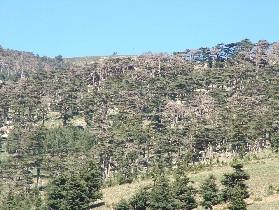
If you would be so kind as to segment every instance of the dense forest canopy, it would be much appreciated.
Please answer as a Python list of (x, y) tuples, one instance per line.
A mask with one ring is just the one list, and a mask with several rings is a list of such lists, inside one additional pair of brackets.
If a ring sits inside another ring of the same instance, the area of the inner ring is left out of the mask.
[[(1, 172), (1, 202), (5, 203), (11, 194), (28, 193), (35, 189), (42, 193), (50, 180), (66, 172), (82, 175), (78, 171), (84, 171), (88, 164), (94, 160), (99, 168), (103, 180), (115, 179), (120, 183), (130, 182), (142, 174), (150, 173), (159, 162), (167, 168), (173, 168), (181, 163), (189, 165), (202, 161), (206, 162), (216, 158), (224, 158), (236, 155), (243, 156), (247, 153), (260, 151), (266, 148), (271, 148), (277, 153), (279, 146), (279, 43), (269, 43), (263, 40), (256, 43), (244, 40), (240, 42), (228, 44), (220, 44), (215, 47), (177, 52), (172, 55), (147, 53), (139, 56), (118, 56), (77, 59), (63, 59), (62, 55), (54, 58), (41, 57), (28, 53), (0, 48), (0, 134), (1, 152), (0, 156)], [(85, 186), (86, 181), (81, 182), (80, 187)]]

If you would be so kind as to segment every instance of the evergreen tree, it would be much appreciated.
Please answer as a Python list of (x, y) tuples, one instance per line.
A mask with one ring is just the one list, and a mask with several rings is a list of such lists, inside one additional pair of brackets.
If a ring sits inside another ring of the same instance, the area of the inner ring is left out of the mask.
[(145, 188), (141, 189), (134, 195), (133, 196), (129, 201), (131, 206), (132, 206), (134, 210), (146, 210), (149, 205), (149, 194), (148, 190), (149, 190), (148, 188)]
[(48, 187), (47, 191), (48, 195), (47, 201), (47, 205), (49, 209), (60, 210), (65, 209), (69, 209), (69, 207), (67, 203), (67, 196), (66, 198), (67, 189), (66, 185), (69, 178), (65, 175), (60, 175), (60, 176), (53, 180)]
[(61, 175), (59, 176), (53, 180), (48, 189), (48, 197), (47, 204), (50, 209), (57, 210), (75, 210), (86, 209), (89, 205), (88, 189), (87, 189), (85, 181), (81, 179), (77, 176), (75, 175), (73, 176), (69, 175)]
[(100, 171), (94, 162), (88, 162), (84, 167), (84, 169), (81, 169), (81, 173), (74, 173), (68, 174), (70, 173), (65, 172), (54, 179), (49, 185), (47, 191), (48, 196), (47, 199), (47, 205), (50, 209), (57, 210), (73, 210), (88, 209), (89, 203), (95, 201), (101, 197), (100, 189), (102, 181), (101, 180), (101, 175)]
[(246, 210), (247, 208), (246, 209), (246, 204), (243, 198), (243, 192), (241, 188), (241, 187), (238, 186), (232, 189), (229, 206), (228, 205), (229, 210)]
[(218, 190), (216, 182), (216, 178), (212, 175), (210, 175), (202, 184), (200, 188), (200, 192), (202, 197), (202, 201), (201, 203), (204, 208), (205, 206), (205, 209), (213, 209), (213, 206), (219, 203), (219, 197)]
[(150, 209), (153, 210), (159, 210), (157, 209), (166, 210), (173, 210), (177, 208), (176, 203), (174, 197), (173, 190), (170, 184), (168, 179), (163, 175), (156, 180), (155, 184), (151, 190), (150, 193)]
[(234, 172), (228, 174), (224, 174), (223, 180), (221, 181), (224, 186), (223, 197), (224, 201), (228, 201), (230, 202), (229, 207), (230, 205), (230, 209), (237, 209), (236, 205), (237, 206), (243, 206), (238, 210), (245, 209), (246, 209), (246, 205), (244, 199), (248, 198), (249, 196), (248, 187), (245, 182), (245, 181), (249, 179), (250, 177), (243, 169), (243, 165), (239, 163), (236, 163), (232, 165)]
[(88, 192), (88, 196), (91, 202), (92, 201), (96, 201), (96, 200), (101, 198), (102, 196), (101, 192), (100, 192), (102, 185), (102, 176), (100, 168), (94, 161), (91, 160), (86, 163), (86, 165), (82, 167), (84, 168), (81, 173), (81, 178), (85, 181)]
[(191, 210), (197, 207), (197, 203), (195, 199), (196, 190), (190, 185), (191, 183), (190, 179), (187, 177), (185, 173), (178, 172), (176, 175), (176, 179), (174, 183), (174, 196), (177, 202), (177, 205), (179, 209)]

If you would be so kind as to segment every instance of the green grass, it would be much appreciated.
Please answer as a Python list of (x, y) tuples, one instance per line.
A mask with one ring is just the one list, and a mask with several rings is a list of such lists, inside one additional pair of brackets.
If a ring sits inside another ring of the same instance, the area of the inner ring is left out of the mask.
[[(249, 187), (250, 197), (247, 201), (249, 210), (263, 209), (264, 210), (275, 210), (279, 209), (279, 194), (274, 190), (270, 193), (270, 184), (274, 187), (271, 189), (279, 189), (279, 160), (278, 156), (269, 152), (260, 153), (255, 160), (244, 161), (244, 168), (249, 174), (251, 178), (247, 183)], [(95, 209), (99, 210), (106, 210), (111, 209), (113, 205), (120, 201), (122, 199), (127, 199), (141, 187), (150, 184), (152, 180), (145, 180), (143, 181), (137, 181), (130, 184), (126, 184), (117, 186), (110, 187), (103, 189), (104, 200), (107, 205)], [(194, 173), (189, 173), (189, 176), (193, 182), (194, 180), (196, 187), (200, 186), (201, 182), (205, 179), (211, 174), (213, 174), (216, 176), (219, 183), (224, 173), (228, 173), (232, 171), (231, 167), (228, 165), (223, 166), (214, 166), (210, 168), (206, 168), (200, 172)], [(224, 209), (224, 206), (219, 206), (214, 209)]]

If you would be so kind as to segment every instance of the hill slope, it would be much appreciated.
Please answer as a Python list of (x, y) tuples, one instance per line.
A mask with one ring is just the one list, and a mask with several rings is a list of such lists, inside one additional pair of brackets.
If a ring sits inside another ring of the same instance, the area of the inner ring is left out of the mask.
[(278, 43), (259, 42), (255, 44), (245, 40), (241, 42), (227, 45), (219, 45), (212, 49), (204, 48), (172, 55), (164, 54), (147, 54), (139, 56), (117, 56), (101, 58), (70, 59), (64, 60), (60, 57), (54, 59), (38, 57), (28, 53), (1, 49), (0, 64), (3, 78), (0, 85), (0, 99), (1, 169), (2, 201), (7, 201), (9, 194), (21, 194), (46, 187), (48, 182), (62, 173), (77, 173), (89, 160), (95, 160), (100, 166), (104, 182), (110, 180), (122, 184), (131, 182), (139, 177), (152, 172), (154, 166), (161, 164), (167, 169), (171, 170), (182, 163), (188, 166), (200, 163), (209, 164), (214, 160), (222, 161), (228, 158), (238, 156), (242, 157), (269, 148), (276, 152), (279, 147), (279, 88)]

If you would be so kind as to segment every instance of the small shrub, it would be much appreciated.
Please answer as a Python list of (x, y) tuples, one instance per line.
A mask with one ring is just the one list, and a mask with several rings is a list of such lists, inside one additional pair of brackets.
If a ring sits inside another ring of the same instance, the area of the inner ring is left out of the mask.
[(131, 208), (128, 202), (129, 201), (123, 200), (121, 200), (114, 208), (114, 210), (130, 210)]
[(275, 194), (275, 188), (271, 183), (268, 187), (267, 192), (268, 197), (269, 196)]
[(257, 202), (264, 200), (260, 197), (257, 197), (253, 200), (255, 201), (259, 201)]

